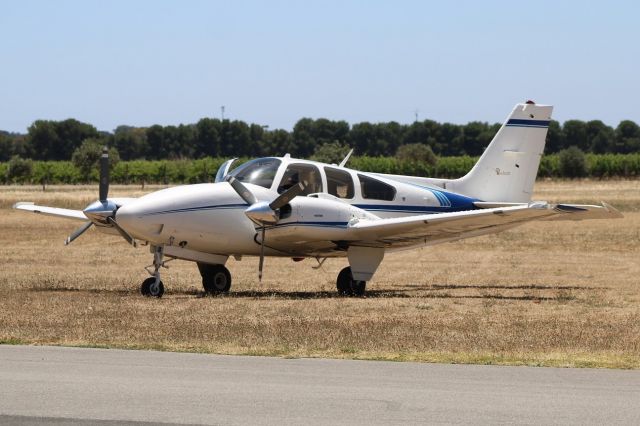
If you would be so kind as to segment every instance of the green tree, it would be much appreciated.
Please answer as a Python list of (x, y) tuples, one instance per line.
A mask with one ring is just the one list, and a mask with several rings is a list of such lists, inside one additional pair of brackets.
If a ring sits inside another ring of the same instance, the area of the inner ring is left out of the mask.
[(237, 120), (230, 121), (225, 119), (222, 123), (223, 130), (222, 149), (221, 153), (223, 157), (236, 156), (240, 156), (255, 157), (256, 153), (256, 148), (253, 146), (249, 127), (245, 122)]
[(481, 155), (484, 150), (489, 144), (499, 129), (501, 125), (490, 125), (485, 122), (479, 122), (475, 121), (462, 126), (462, 152), (459, 154), (477, 156)]
[(615, 141), (616, 153), (625, 153), (640, 152), (640, 127), (634, 122), (629, 120), (625, 120), (620, 122), (615, 131)]
[(291, 133), (283, 129), (276, 129), (276, 130), (265, 132), (262, 144), (261, 143), (260, 155), (270, 156), (273, 155), (283, 155), (287, 153), (291, 153), (293, 150), (293, 143)]
[(4, 132), (0, 132), (0, 162), (4, 162), (9, 160), (13, 154), (13, 146), (12, 139)]
[(293, 155), (305, 158), (311, 156), (317, 147), (323, 144), (337, 141), (343, 144), (347, 143), (350, 130), (349, 125), (346, 121), (333, 121), (323, 118), (315, 120), (308, 118), (303, 118), (296, 123), (293, 130), (293, 134), (294, 150)]
[(29, 181), (32, 175), (33, 171), (33, 163), (31, 159), (24, 159), (18, 156), (13, 156), (10, 160), (8, 165), (7, 172), (7, 181), (12, 182), (19, 182), (23, 183)]
[(606, 125), (600, 120), (591, 120), (586, 123), (586, 129), (588, 142), (589, 152), (596, 153), (602, 153), (611, 152), (614, 146), (614, 132), (612, 128)]
[(464, 155), (462, 127), (451, 123), (443, 123), (440, 128), (440, 140), (438, 140), (438, 144), (444, 148), (440, 155), (451, 156)]
[(583, 177), (587, 175), (587, 166), (585, 154), (582, 150), (575, 146), (570, 146), (570, 147), (559, 152), (559, 165), (561, 176), (572, 178)]
[(417, 121), (408, 126), (407, 126), (402, 138), (402, 145), (417, 144), (425, 144), (434, 145), (436, 141), (434, 137), (431, 134), (430, 129), (426, 126), (424, 122), (419, 122)]
[(28, 132), (27, 141), (31, 147), (35, 159), (50, 160), (69, 160), (73, 152), (85, 139), (98, 137), (99, 135), (95, 127), (89, 124), (83, 123), (74, 119), (68, 119), (63, 121), (59, 121), (37, 120), (29, 127)]
[(169, 154), (164, 143), (164, 131), (162, 126), (158, 125), (153, 125), (147, 129), (146, 133), (148, 146), (147, 158), (152, 160), (163, 159), (167, 159)]
[(221, 127), (221, 123), (219, 119), (203, 118), (197, 122), (195, 132), (195, 157), (199, 158), (207, 156), (214, 157), (221, 156), (221, 139), (220, 135)]
[(360, 155), (379, 156), (392, 155), (401, 144), (405, 133), (405, 127), (396, 122), (376, 123), (363, 122), (353, 125), (348, 136), (348, 144)]
[[(72, 162), (79, 170), (83, 179), (88, 182), (93, 175), (98, 176), (99, 170), (99, 161), (101, 157), (104, 145), (104, 141), (99, 139), (86, 139), (73, 153), (72, 158)], [(118, 151), (113, 147), (109, 149), (109, 160), (110, 170), (112, 170), (119, 161)]]
[(343, 144), (338, 141), (332, 142), (327, 142), (317, 147), (314, 153), (311, 157), (312, 160), (331, 164), (339, 164), (343, 160), (350, 150), (350, 148)]
[(437, 164), (437, 158), (430, 146), (419, 143), (415, 143), (413, 144), (408, 144), (400, 146), (394, 156), (401, 162), (413, 163), (421, 163), (433, 166)]
[(114, 132), (113, 139), (113, 144), (123, 160), (131, 160), (143, 158), (147, 155), (148, 149), (148, 145), (146, 133), (146, 129), (122, 125), (117, 127)]
[(564, 136), (562, 131), (562, 127), (558, 121), (551, 120), (548, 129), (546, 138), (545, 151), (547, 153), (556, 153), (563, 149), (564, 145)]
[(309, 157), (314, 152), (315, 146), (315, 121), (310, 118), (301, 118), (294, 126), (292, 134), (292, 150), (291, 155), (298, 157)]
[(589, 149), (589, 143), (587, 133), (587, 127), (585, 122), (578, 120), (567, 120), (563, 126), (563, 132), (564, 146), (569, 147), (574, 146), (584, 151)]

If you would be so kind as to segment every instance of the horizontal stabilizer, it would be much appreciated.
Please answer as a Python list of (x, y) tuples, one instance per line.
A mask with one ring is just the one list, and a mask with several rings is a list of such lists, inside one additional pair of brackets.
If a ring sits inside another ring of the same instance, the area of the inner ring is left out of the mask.
[(611, 219), (622, 218), (623, 216), (621, 212), (612, 206), (602, 201), (601, 206), (593, 205), (558, 204), (553, 206), (554, 210), (563, 214), (559, 214), (545, 219), (546, 220), (574, 220), (597, 219)]

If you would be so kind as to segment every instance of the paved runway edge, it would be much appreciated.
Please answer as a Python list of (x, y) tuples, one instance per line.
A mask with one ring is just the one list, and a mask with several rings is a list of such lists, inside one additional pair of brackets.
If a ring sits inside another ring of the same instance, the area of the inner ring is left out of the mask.
[(123, 424), (144, 424), (139, 421), (184, 424), (328, 424), (396, 424), (410, 422), (481, 424), (497, 423), (640, 424), (640, 371), (404, 363), (323, 359), (291, 359), (210, 355), (145, 351), (0, 345), (0, 422), (10, 419), (22, 419), (23, 424), (66, 424), (87, 420)]

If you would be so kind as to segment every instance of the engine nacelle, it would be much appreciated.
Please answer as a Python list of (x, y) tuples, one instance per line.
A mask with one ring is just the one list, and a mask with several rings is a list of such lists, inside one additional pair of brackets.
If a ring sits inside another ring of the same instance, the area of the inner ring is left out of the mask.
[(327, 194), (313, 194), (306, 197), (295, 197), (290, 204), (280, 209), (280, 217), (276, 225), (268, 228), (267, 239), (272, 239), (284, 241), (290, 237), (294, 240), (304, 240), (308, 241), (319, 240), (339, 240), (345, 238), (345, 230), (350, 224), (363, 219), (377, 219), (377, 217), (361, 209), (344, 202), (337, 198)]

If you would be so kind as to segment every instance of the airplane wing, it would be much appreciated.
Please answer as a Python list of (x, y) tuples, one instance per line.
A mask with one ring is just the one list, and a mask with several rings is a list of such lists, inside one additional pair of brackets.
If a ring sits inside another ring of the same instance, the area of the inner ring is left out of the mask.
[(76, 210), (52, 207), (35, 205), (34, 203), (30, 202), (20, 202), (13, 205), (14, 209), (29, 211), (36, 213), (70, 219), (78, 220), (87, 221), (88, 219), (81, 210)]
[(604, 202), (602, 206), (535, 203), (533, 204), (448, 213), (434, 214), (397, 218), (361, 221), (349, 227), (356, 245), (385, 247), (391, 249), (414, 245), (420, 243), (427, 245), (456, 240), (493, 233), (507, 229), (535, 220), (571, 220), (617, 218), (622, 217), (621, 213)]

